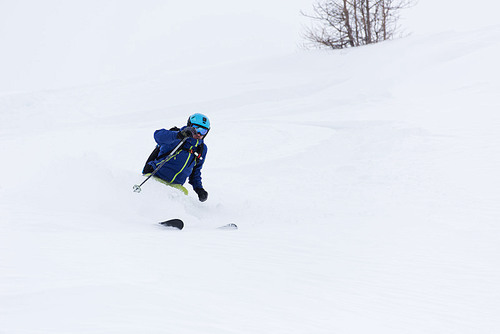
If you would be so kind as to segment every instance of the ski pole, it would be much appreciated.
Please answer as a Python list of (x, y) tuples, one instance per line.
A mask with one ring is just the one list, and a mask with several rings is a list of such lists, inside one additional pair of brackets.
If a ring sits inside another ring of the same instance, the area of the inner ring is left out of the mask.
[(161, 167), (168, 161), (170, 157), (174, 155), (176, 151), (180, 148), (189, 137), (184, 137), (180, 142), (169, 154), (155, 170), (139, 185), (134, 185), (133, 187), (133, 191), (139, 193), (141, 192), (141, 186), (153, 176), (154, 176)]

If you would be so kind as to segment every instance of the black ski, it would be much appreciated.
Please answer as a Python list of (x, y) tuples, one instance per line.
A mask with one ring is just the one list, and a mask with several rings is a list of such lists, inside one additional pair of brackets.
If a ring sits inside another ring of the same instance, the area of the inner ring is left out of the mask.
[(162, 222), (158, 223), (162, 225), (164, 225), (163, 226), (175, 228), (181, 230), (182, 230), (184, 226), (184, 222), (182, 220), (178, 219), (172, 219)]

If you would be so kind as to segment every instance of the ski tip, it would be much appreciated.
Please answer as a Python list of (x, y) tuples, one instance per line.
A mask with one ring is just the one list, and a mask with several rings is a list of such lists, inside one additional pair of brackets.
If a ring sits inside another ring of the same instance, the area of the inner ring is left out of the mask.
[(227, 230), (234, 230), (238, 229), (238, 226), (237, 225), (233, 223), (231, 223), (218, 227), (218, 229)]
[(184, 226), (184, 222), (182, 220), (178, 219), (172, 219), (162, 222), (159, 223), (159, 224), (167, 227), (174, 228), (180, 230), (182, 230)]

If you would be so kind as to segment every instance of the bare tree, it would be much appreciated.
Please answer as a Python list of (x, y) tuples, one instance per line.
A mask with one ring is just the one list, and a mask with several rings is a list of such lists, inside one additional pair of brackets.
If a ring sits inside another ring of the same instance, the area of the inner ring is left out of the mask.
[(309, 14), (301, 13), (315, 21), (313, 27), (306, 30), (304, 37), (315, 46), (336, 49), (340, 49), (348, 47), (354, 47), (374, 43), (393, 38), (399, 28), (398, 23), (400, 9), (407, 8), (415, 4), (416, 0), (318, 0), (313, 6), (313, 13)]

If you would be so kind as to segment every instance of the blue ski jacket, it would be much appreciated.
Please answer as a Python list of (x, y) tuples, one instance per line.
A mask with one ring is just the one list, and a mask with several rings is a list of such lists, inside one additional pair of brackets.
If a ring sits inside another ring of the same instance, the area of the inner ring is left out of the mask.
[[(193, 138), (188, 138), (180, 149), (177, 150), (158, 171), (155, 175), (169, 183), (178, 184), (184, 184), (189, 176), (189, 182), (194, 189), (203, 188), (202, 184), (201, 171), (207, 152), (207, 148), (202, 139), (198, 140)], [(154, 132), (154, 138), (159, 147), (159, 153), (157, 159), (147, 163), (155, 169), (165, 160), (169, 153), (178, 145), (181, 140), (177, 138), (179, 131), (173, 131), (161, 129)]]

